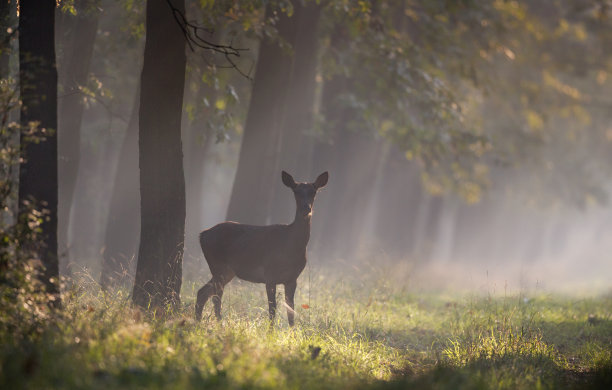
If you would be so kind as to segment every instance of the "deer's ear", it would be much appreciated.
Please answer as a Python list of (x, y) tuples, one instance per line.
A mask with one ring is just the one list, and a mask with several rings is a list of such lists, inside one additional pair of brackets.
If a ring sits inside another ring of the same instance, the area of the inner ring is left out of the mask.
[(296, 184), (292, 176), (286, 172), (284, 171), (282, 171), (282, 182), (288, 187), (293, 189), (294, 187), (295, 189)]
[(327, 184), (329, 176), (328, 172), (325, 172), (320, 175), (317, 178), (314, 183), (314, 186), (318, 189), (323, 187)]

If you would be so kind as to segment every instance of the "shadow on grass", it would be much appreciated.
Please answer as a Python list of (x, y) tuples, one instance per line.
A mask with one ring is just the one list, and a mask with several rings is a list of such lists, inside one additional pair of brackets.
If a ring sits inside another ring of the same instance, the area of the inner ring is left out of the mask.
[(487, 389), (493, 388), (506, 389), (529, 389), (533, 388), (552, 389), (590, 389), (594, 390), (612, 389), (612, 365), (605, 366), (586, 372), (567, 369), (561, 369), (549, 358), (526, 358), (509, 356), (495, 359), (480, 359), (462, 367), (440, 364), (436, 365), (433, 369), (420, 375), (412, 376), (401, 376), (389, 381), (382, 381), (370, 386), (364, 386), (360, 388), (379, 389)]
[[(98, 370), (92, 371), (82, 370), (77, 373), (53, 372), (42, 366), (34, 372), (28, 373), (23, 367), (15, 367), (12, 372), (5, 372), (0, 377), (0, 389), (33, 389), (42, 388), (83, 389), (99, 389), (103, 390), (114, 389), (164, 389), (168, 388), (177, 389), (208, 389), (213, 388), (224, 389), (233, 387), (225, 371), (221, 370), (215, 373), (203, 373), (196, 367), (180, 369), (176, 367), (162, 368), (154, 368), (129, 367), (115, 371)], [(24, 362), (17, 360), (17, 365), (23, 366)], [(5, 362), (4, 371), (8, 368)]]
[(426, 350), (435, 343), (448, 338), (448, 335), (438, 330), (432, 330), (420, 327), (404, 328), (392, 328), (384, 329), (377, 327), (366, 326), (359, 329), (359, 333), (364, 335), (368, 340), (384, 342), (387, 345), (396, 348), (417, 350), (422, 351)]
[[(599, 318), (595, 316), (591, 316), (584, 320), (549, 322), (538, 322), (537, 326), (541, 331), (546, 341), (562, 348), (566, 346), (568, 341), (578, 343), (586, 341), (604, 342), (604, 343), (612, 341), (612, 320)], [(575, 335), (569, 341), (567, 335)]]
[[(0, 387), (8, 389), (27, 388), (53, 388), (122, 389), (132, 388), (153, 389), (173, 388), (178, 389), (225, 388), (276, 388), (281, 387), (313, 389), (327, 388), (370, 389), (486, 389), (494, 388), (505, 389), (529, 389), (533, 388), (552, 389), (612, 389), (612, 363), (589, 371), (562, 369), (553, 359), (546, 357), (531, 357), (509, 356), (476, 360), (464, 366), (455, 366), (444, 364), (433, 365), (417, 374), (408, 368), (389, 381), (362, 381), (357, 377), (347, 375), (350, 379), (345, 380), (342, 375), (328, 376), (330, 370), (338, 369), (338, 364), (325, 351), (317, 356), (308, 351), (288, 358), (278, 357), (272, 366), (280, 368), (286, 380), (276, 385), (245, 381), (235, 382), (221, 369), (213, 373), (200, 371), (197, 367), (162, 366), (151, 368), (130, 367), (111, 371), (99, 370), (89, 371), (81, 367), (74, 372), (50, 372), (41, 367), (32, 372), (28, 372), (28, 354), (13, 357), (12, 361), (4, 363)], [(6, 377), (12, 363), (20, 367), (13, 367), (11, 378)]]

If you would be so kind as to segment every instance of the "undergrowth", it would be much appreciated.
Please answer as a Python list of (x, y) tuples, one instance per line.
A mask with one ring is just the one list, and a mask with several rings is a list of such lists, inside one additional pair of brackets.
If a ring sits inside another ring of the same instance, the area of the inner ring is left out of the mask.
[(198, 284), (187, 284), (183, 290), (183, 305), (179, 311), (163, 318), (153, 318), (130, 305), (129, 296), (122, 290), (105, 294), (80, 281), (62, 295), (63, 309), (45, 317), (35, 332), (17, 337), (9, 329), (20, 328), (16, 318), (1, 315), (0, 388), (115, 389), (139, 388), (180, 389), (220, 388), (434, 388), (445, 389), (508, 388), (610, 388), (612, 381), (612, 296), (577, 298), (548, 295), (480, 296), (417, 292), (376, 273), (356, 273), (352, 278), (317, 275), (303, 275), (296, 300), (297, 326), (289, 328), (282, 307), (272, 328), (267, 320), (265, 292), (261, 286), (235, 282), (229, 285), (224, 296), (223, 321), (215, 321), (209, 302), (201, 323), (193, 321), (193, 300)]

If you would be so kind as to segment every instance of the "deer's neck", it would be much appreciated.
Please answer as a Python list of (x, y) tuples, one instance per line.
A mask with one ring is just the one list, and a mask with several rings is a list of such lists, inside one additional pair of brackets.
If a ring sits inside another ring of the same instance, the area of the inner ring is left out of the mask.
[(305, 248), (309, 240), (310, 236), (310, 228), (311, 216), (305, 217), (296, 214), (295, 219), (289, 226), (293, 240), (296, 246)]

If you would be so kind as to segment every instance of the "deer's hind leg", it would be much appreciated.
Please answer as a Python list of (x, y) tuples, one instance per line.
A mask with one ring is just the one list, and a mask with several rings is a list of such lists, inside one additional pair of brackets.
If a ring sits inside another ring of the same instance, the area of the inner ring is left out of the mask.
[(200, 321), (202, 317), (202, 312), (205, 305), (208, 299), (213, 293), (214, 289), (213, 284), (213, 278), (201, 288), (198, 290), (196, 303), (195, 310), (195, 317), (196, 321)]
[(212, 297), (213, 304), (216, 317), (220, 320), (221, 318), (221, 301), (225, 285), (233, 279), (235, 275), (232, 271), (228, 269), (226, 273), (225, 273), (219, 278), (217, 282), (213, 284), (214, 288), (214, 293)]
[(225, 285), (233, 279), (234, 273), (228, 268), (222, 273), (213, 275), (212, 279), (207, 283), (198, 291), (195, 310), (195, 316), (197, 321), (201, 320), (203, 308), (210, 297), (212, 297), (215, 315), (219, 321), (221, 318), (221, 299)]
[(285, 301), (287, 305), (287, 312), (288, 322), (290, 326), (294, 326), (294, 318), (295, 314), (294, 307), (294, 297), (297, 285), (296, 280), (291, 282), (285, 283)]

